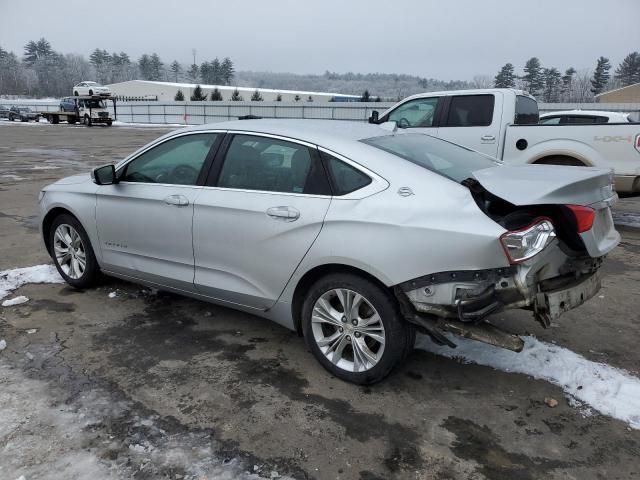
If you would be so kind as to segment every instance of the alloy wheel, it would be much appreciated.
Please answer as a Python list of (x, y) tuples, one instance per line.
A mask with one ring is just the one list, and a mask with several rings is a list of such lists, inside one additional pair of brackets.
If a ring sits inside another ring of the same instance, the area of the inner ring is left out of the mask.
[(371, 369), (381, 360), (385, 346), (385, 330), (380, 316), (369, 300), (357, 292), (348, 289), (338, 288), (326, 292), (319, 297), (313, 307), (311, 323), (313, 336), (318, 347), (325, 357), (339, 368), (351, 372), (363, 372)]
[(76, 280), (82, 277), (85, 271), (87, 262), (85, 246), (80, 235), (75, 228), (67, 224), (60, 224), (56, 229), (54, 236), (54, 243), (53, 247), (56, 260), (63, 272), (70, 278)]

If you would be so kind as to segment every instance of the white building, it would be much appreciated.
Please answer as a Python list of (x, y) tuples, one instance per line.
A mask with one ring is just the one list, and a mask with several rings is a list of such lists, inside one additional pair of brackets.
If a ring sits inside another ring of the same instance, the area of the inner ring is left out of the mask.
[[(353, 101), (357, 101), (360, 97), (356, 95), (347, 95), (335, 93), (265, 89), (260, 88), (208, 85), (201, 84), (202, 92), (210, 99), (211, 92), (217, 88), (226, 102), (230, 100), (236, 88), (243, 100), (249, 101), (257, 90), (264, 101), (278, 101), (278, 96), (282, 102), (292, 102), (296, 101), (305, 102)], [(184, 98), (188, 101), (196, 88), (196, 84), (140, 80), (133, 80), (108, 85), (113, 95), (125, 99), (151, 99), (161, 101), (174, 101), (177, 91), (182, 91)]]

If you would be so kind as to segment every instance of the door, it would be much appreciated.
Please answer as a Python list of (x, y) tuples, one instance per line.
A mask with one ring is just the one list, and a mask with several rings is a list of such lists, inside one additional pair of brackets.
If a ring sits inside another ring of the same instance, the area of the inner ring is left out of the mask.
[(437, 124), (443, 97), (427, 97), (410, 100), (400, 105), (388, 114), (387, 117), (382, 119), (383, 122), (390, 121), (395, 121), (399, 129), (409, 129), (413, 132), (425, 133), (433, 136), (437, 136), (438, 132)]
[(502, 110), (502, 94), (480, 94), (478, 95), (460, 95), (452, 96), (447, 99), (448, 107), (444, 109), (442, 121), (438, 130), (438, 137), (494, 157), (498, 155), (498, 149)]
[(194, 266), (192, 240), (193, 203), (202, 185), (205, 165), (214, 153), (220, 133), (196, 133), (173, 137), (142, 153), (118, 171), (119, 184), (100, 186), (97, 193), (96, 215), (101, 251), (106, 270), (189, 291), (193, 289)]
[(195, 283), (198, 291), (213, 298), (261, 310), (267, 309), (275, 303), (298, 265), (319, 234), (331, 200), (329, 184), (324, 170), (313, 146), (271, 136), (237, 134), (230, 137), (226, 153), (218, 157), (207, 187), (202, 190), (195, 202), (193, 238), (195, 261)]

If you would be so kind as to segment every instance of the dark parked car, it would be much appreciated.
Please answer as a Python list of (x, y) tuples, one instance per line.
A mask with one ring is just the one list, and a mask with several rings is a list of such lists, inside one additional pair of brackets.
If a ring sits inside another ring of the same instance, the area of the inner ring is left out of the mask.
[(7, 107), (3, 105), (0, 105), (0, 118), (8, 118), (10, 109)]
[(75, 112), (76, 110), (76, 106), (75, 99), (72, 97), (66, 97), (61, 99), (59, 107), (61, 111), (66, 112)]
[(27, 122), (31, 120), (35, 121), (39, 121), (40, 117), (38, 113), (34, 112), (31, 108), (27, 107), (16, 106), (12, 106), (9, 112), (8, 118), (11, 121), (19, 120), (23, 122)]

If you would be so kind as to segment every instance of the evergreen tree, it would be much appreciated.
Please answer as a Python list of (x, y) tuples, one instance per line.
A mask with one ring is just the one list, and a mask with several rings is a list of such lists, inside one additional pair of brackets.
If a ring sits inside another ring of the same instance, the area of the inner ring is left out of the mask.
[(138, 61), (139, 71), (140, 69), (140, 74), (143, 80), (152, 80), (153, 74), (153, 68), (150, 56), (147, 54), (143, 54)]
[(277, 103), (278, 102), (281, 102), (282, 100), (282, 95), (280, 94), (278, 94), (276, 98)]
[(233, 63), (229, 57), (225, 57), (221, 64), (221, 78), (225, 85), (230, 85), (235, 75), (235, 71)]
[(203, 101), (207, 99), (207, 95), (203, 93), (201, 86), (198, 83), (195, 88), (190, 98), (191, 101)]
[(258, 89), (256, 89), (252, 95), (250, 100), (253, 101), (263, 101), (263, 98), (260, 93)]
[(200, 80), (205, 84), (210, 84), (214, 83), (212, 80), (212, 67), (209, 62), (204, 62), (200, 65), (199, 70)]
[(159, 56), (155, 53), (153, 53), (150, 58), (150, 80), (157, 81), (162, 80), (163, 75), (164, 65)]
[(170, 64), (170, 69), (172, 76), (173, 81), (177, 83), (182, 72), (182, 68), (180, 64), (177, 60), (175, 60)]
[(610, 77), (609, 71), (611, 67), (610, 63), (608, 58), (602, 56), (597, 59), (597, 63), (591, 82), (592, 87), (591, 91), (594, 95), (598, 95), (605, 89)]
[(217, 56), (211, 63), (211, 68), (212, 78), (211, 80), (213, 84), (218, 85), (222, 84), (225, 85), (229, 85), (226, 81), (222, 66)]
[(240, 94), (237, 88), (233, 91), (231, 98), (232, 101), (243, 101), (243, 97)]
[(199, 73), (199, 69), (198, 65), (194, 63), (190, 67), (187, 73), (187, 78), (190, 83), (196, 83), (198, 80)]
[(544, 88), (544, 78), (540, 61), (537, 57), (531, 57), (526, 63), (524, 69), (525, 74), (522, 78), (526, 83), (527, 89), (530, 94), (535, 96)]
[(576, 74), (576, 68), (571, 67), (566, 70), (564, 75), (562, 77), (562, 97), (563, 101), (571, 101), (574, 75)]
[(294, 98), (294, 99), (296, 102), (300, 100), (301, 98), (297, 93)]
[(544, 81), (544, 85), (543, 98), (545, 102), (550, 103), (554, 103), (559, 101), (561, 81), (562, 77), (561, 73), (555, 68), (545, 68), (543, 71)]
[(307, 101), (308, 102), (313, 102), (313, 97), (310, 95), (309, 94)]
[(640, 52), (633, 52), (627, 55), (615, 71), (615, 75), (623, 87), (640, 82)]
[(183, 92), (180, 90), (178, 90), (174, 98), (175, 101), (183, 101), (185, 100)]
[(365, 90), (361, 96), (360, 98), (360, 102), (369, 102), (371, 101), (371, 97), (369, 92), (366, 88)]
[(515, 88), (515, 83), (514, 66), (510, 63), (506, 63), (501, 69), (494, 79), (494, 88)]
[(23, 59), (26, 64), (32, 66), (39, 60), (44, 60), (53, 56), (55, 53), (50, 44), (44, 37), (36, 42), (34, 41), (30, 41), (26, 44), (24, 48), (25, 52)]
[(213, 101), (222, 101), (223, 99), (223, 97), (221, 93), (217, 87), (211, 92), (210, 99)]

